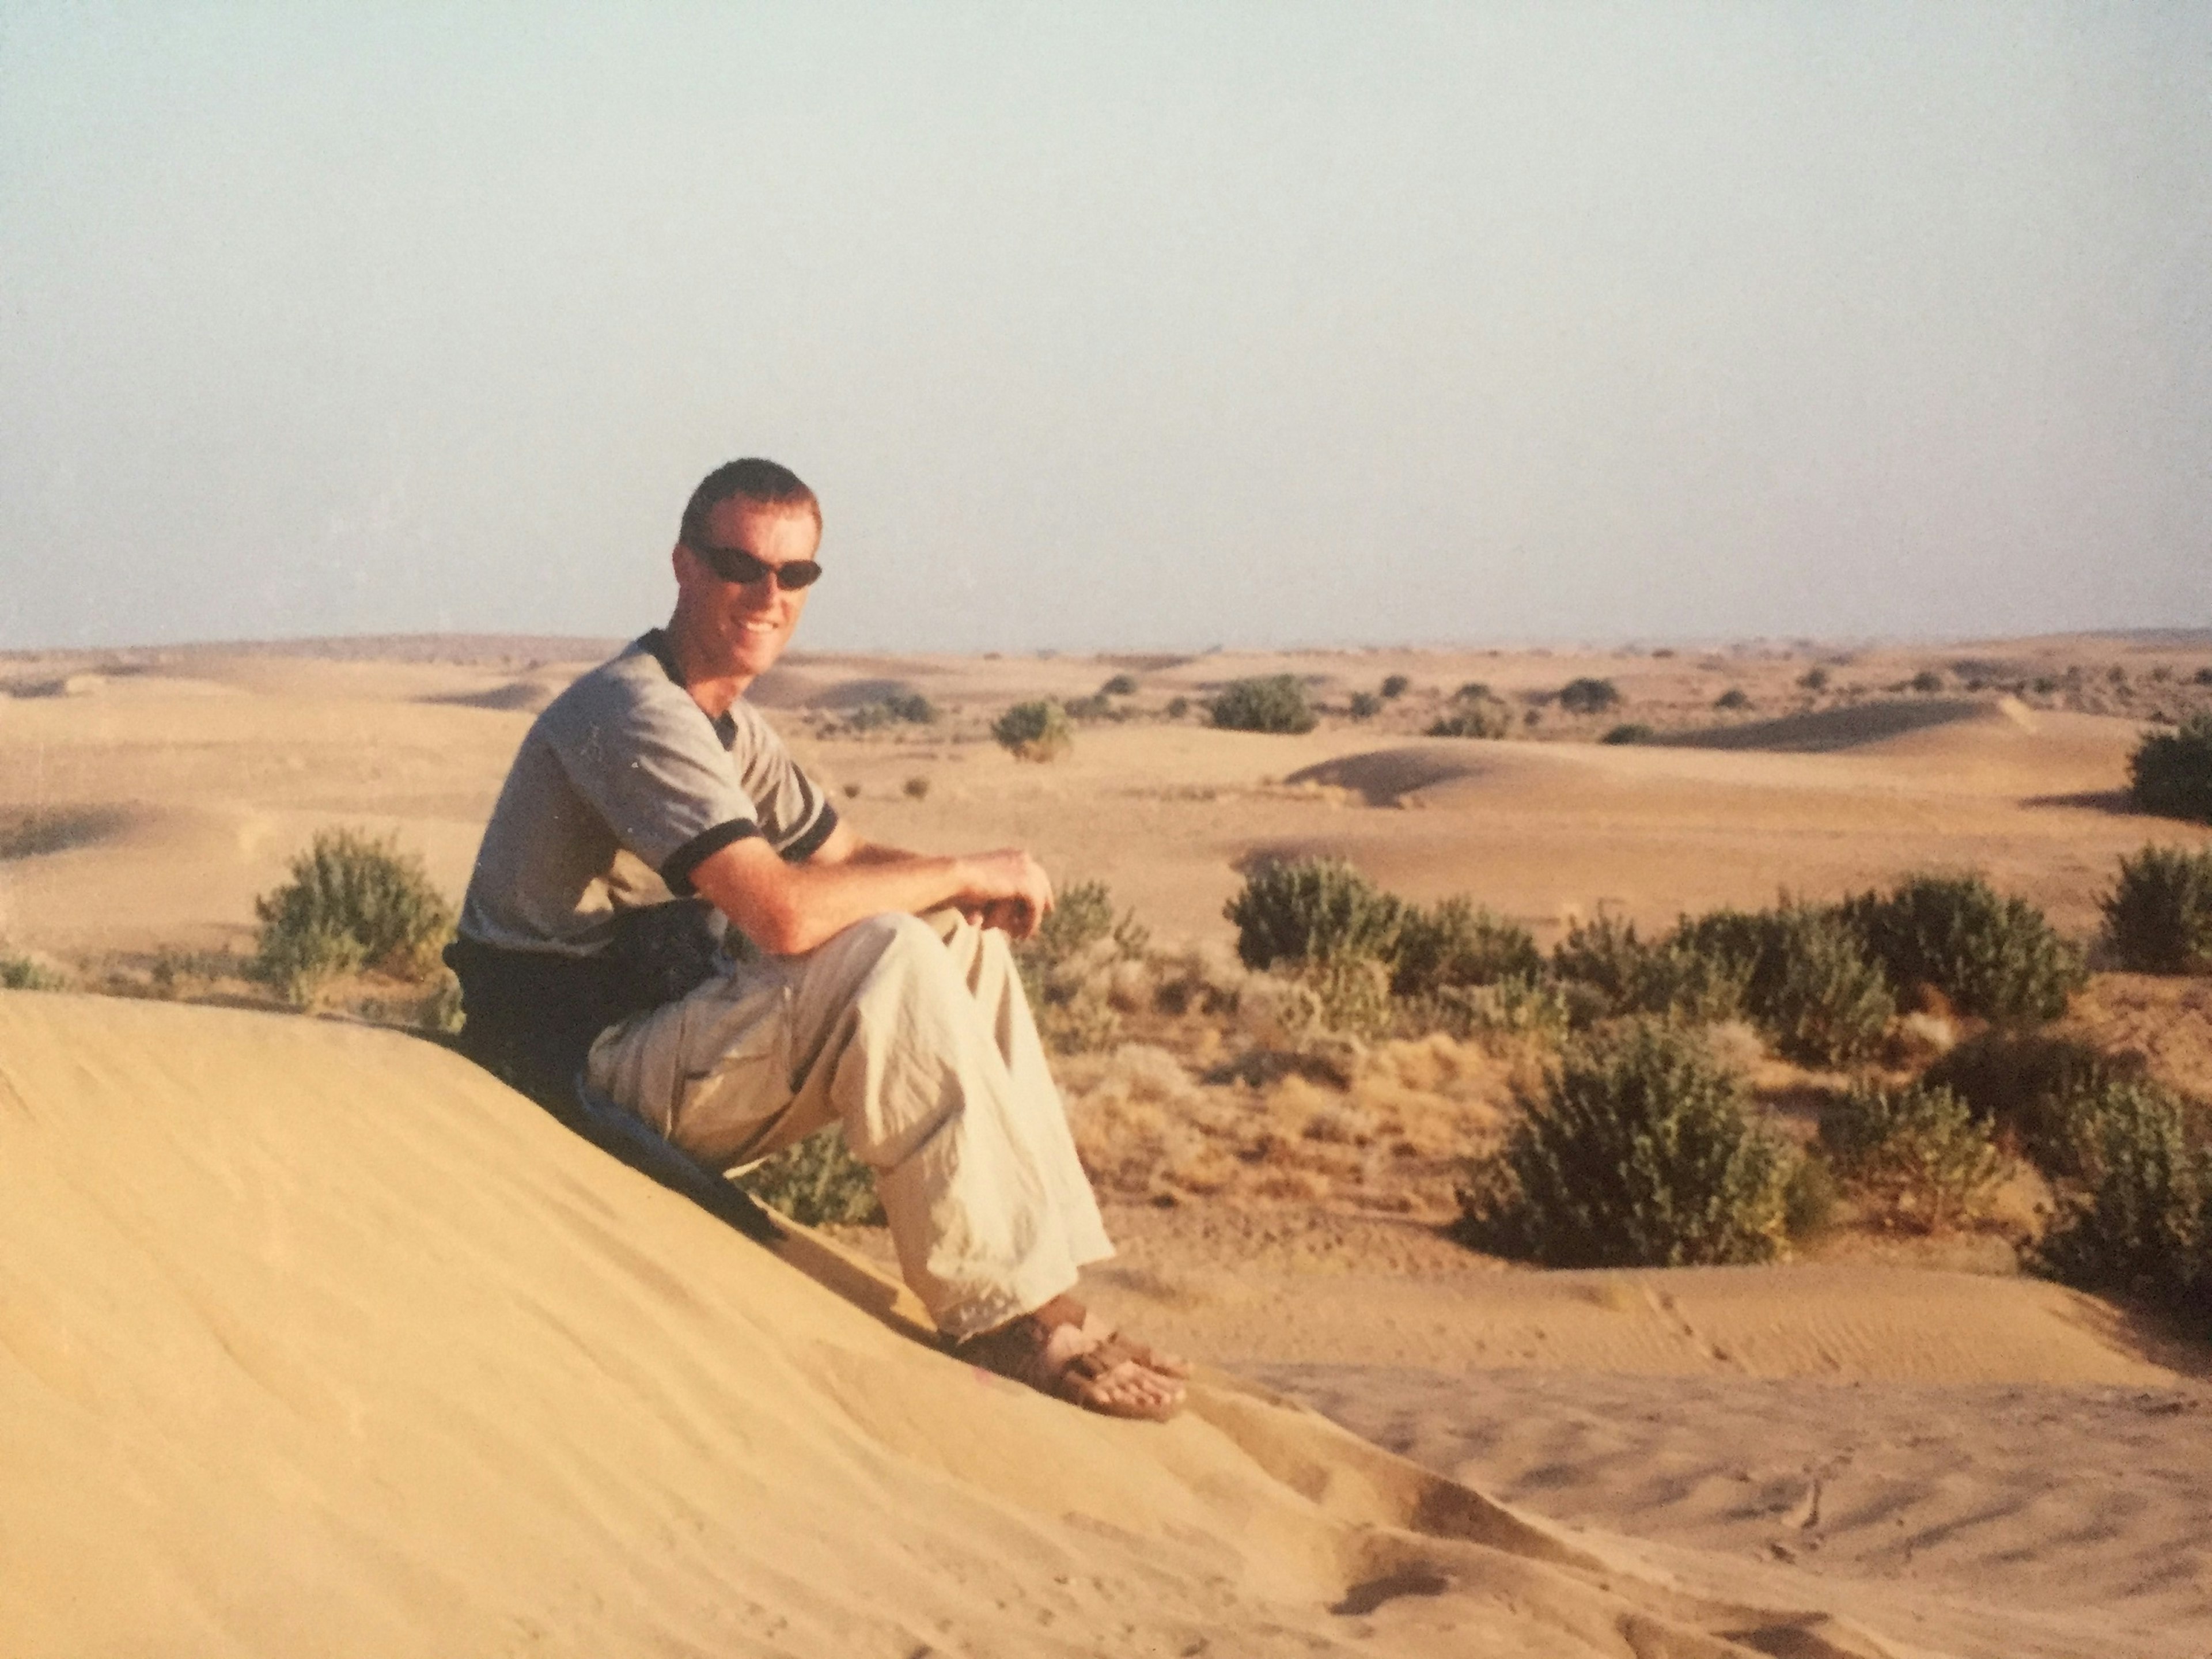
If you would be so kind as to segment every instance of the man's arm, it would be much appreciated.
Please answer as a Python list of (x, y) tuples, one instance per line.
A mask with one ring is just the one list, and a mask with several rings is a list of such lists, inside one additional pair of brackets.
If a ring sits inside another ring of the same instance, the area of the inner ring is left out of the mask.
[(842, 820), (821, 848), (801, 864), (787, 863), (762, 836), (748, 836), (708, 854), (690, 873), (691, 884), (764, 951), (778, 955), (800, 954), (815, 948), (856, 921), (890, 911), (917, 914), (949, 904), (1004, 927), (1017, 938), (1026, 938), (1053, 902), (1049, 880), (1036, 860), (1018, 848), (945, 858), (921, 855), (865, 842)]

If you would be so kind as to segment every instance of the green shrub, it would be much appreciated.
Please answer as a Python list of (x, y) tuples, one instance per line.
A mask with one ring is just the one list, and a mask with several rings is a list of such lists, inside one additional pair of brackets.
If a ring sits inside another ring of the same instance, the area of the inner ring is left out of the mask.
[(2122, 966), (2136, 971), (2159, 974), (2212, 974), (2212, 848), (2193, 852), (2147, 845), (2135, 859), (2122, 857), (2116, 886), (2101, 900), (2107, 936)]
[(1188, 712), (1190, 705), (1188, 697), (1179, 695), (1170, 699), (1164, 710), (1166, 717), (1171, 720), (1180, 720), (1185, 717)]
[(424, 976), (436, 967), (439, 948), (453, 930), (453, 913), (416, 855), (399, 852), (395, 841), (343, 829), (316, 833), (308, 850), (292, 860), (289, 882), (254, 902), (259, 925), (256, 955), (248, 971), (295, 1002), (304, 1002), (324, 979), (368, 967), (406, 979)]
[(2176, 732), (2146, 734), (2130, 759), (2132, 801), (2139, 810), (2161, 816), (2212, 823), (2212, 713), (2200, 713), (2189, 719)]
[(1426, 728), (1426, 735), (1434, 738), (1455, 737), (1493, 739), (1507, 737), (1512, 726), (1509, 712), (1498, 704), (1474, 702), (1455, 705)]
[(2150, 1085), (2133, 1085), (2109, 1091), (2099, 1117), (2093, 1176), (2088, 1191), (2070, 1201), (2062, 1219), (2045, 1237), (2034, 1263), (2039, 1272), (2082, 1288), (2118, 1291), (2202, 1312), (2212, 1301), (2212, 1155), (2191, 1143), (2183, 1108), (2172, 1097)]
[(1830, 683), (1830, 675), (1825, 668), (1816, 665), (1809, 669), (1798, 678), (1797, 684), (1802, 689), (1815, 692), (1825, 690)]
[(1279, 962), (1300, 963), (1357, 957), (1391, 964), (1407, 919), (1407, 908), (1400, 899), (1373, 886), (1347, 863), (1339, 860), (1313, 859), (1263, 866), (1254, 871), (1223, 913), (1238, 928), (1238, 957), (1249, 968), (1266, 969)]
[(1218, 728), (1266, 732), (1296, 734), (1311, 731), (1318, 722), (1302, 682), (1292, 675), (1284, 674), (1234, 681), (1223, 688), (1212, 702), (1211, 721)]
[(2057, 934), (2037, 909), (2019, 898), (1999, 896), (1978, 877), (1924, 874), (1908, 878), (1886, 895), (1869, 892), (1846, 901), (1841, 914), (1899, 990), (1923, 984), (1935, 988), (1960, 1012), (1997, 1021), (2048, 1020), (2064, 1014), (2069, 996), (2087, 981), (2087, 969), (2081, 949)]
[(1372, 719), (1382, 711), (1382, 700), (1371, 692), (1359, 691), (1352, 694), (1348, 701), (1347, 712), (1351, 718), (1360, 720)]
[(1719, 695), (1713, 706), (1718, 711), (1734, 711), (1749, 708), (1752, 701), (1748, 695), (1740, 688), (1730, 687)]
[(1018, 759), (1046, 763), (1065, 754), (1073, 744), (1073, 729), (1064, 708), (1054, 701), (1031, 701), (1013, 705), (992, 726), (993, 737)]
[(1453, 694), (1454, 701), (1464, 702), (1498, 702), (1487, 682), (1470, 681), (1462, 684)]
[(1109, 696), (1127, 696), (1134, 695), (1138, 689), (1137, 682), (1132, 675), (1124, 672), (1113, 675), (1100, 687), (1099, 695)]
[(0, 955), (0, 988), (13, 990), (53, 991), (66, 988), (68, 982), (64, 975), (32, 958), (10, 955)]
[(2060, 1034), (1998, 1027), (1977, 1034), (1936, 1060), (1923, 1074), (1923, 1085), (1948, 1090), (2017, 1146), (2021, 1152), (2048, 1176), (2059, 1180), (2085, 1180), (2094, 1161), (2103, 1103), (2111, 1093), (2142, 1082), (2145, 1072), (2141, 1060), (2109, 1055), (2078, 1038)]
[(2200, 685), (2212, 686), (2212, 665), (2200, 667), (2192, 677), (2192, 683)]
[(1691, 1033), (1649, 1021), (1571, 1042), (1541, 1093), (1523, 1097), (1524, 1114), (1498, 1152), (1471, 1165), (1461, 1194), (1460, 1237), (1480, 1249), (1553, 1267), (1684, 1266), (1765, 1261), (1783, 1254), (1794, 1152), (1750, 1122), (1741, 1085)]
[(1403, 674), (1388, 675), (1381, 683), (1378, 694), (1385, 700), (1394, 700), (1401, 696), (1410, 689), (1411, 683), (1409, 678)]
[(1623, 700), (1618, 689), (1609, 678), (1578, 678), (1563, 686), (1556, 696), (1560, 707), (1568, 712), (1579, 714), (1601, 714), (1618, 707)]
[(1600, 739), (1602, 744), (1614, 745), (1626, 745), (1644, 744), (1651, 741), (1656, 735), (1655, 729), (1647, 724), (1631, 722), (1616, 726), (1607, 730)]
[(2006, 1170), (2003, 1158), (1991, 1140), (1989, 1127), (1949, 1090), (1914, 1085), (1894, 1090), (1863, 1084), (1833, 1099), (1820, 1115), (1820, 1146), (1844, 1186), (1878, 1204), (1887, 1218), (1929, 1232), (1980, 1219)]
[(1894, 1012), (1894, 999), (1881, 969), (1866, 956), (1856, 934), (1832, 911), (1785, 902), (1778, 909), (1753, 914), (1725, 909), (1680, 923), (1669, 943), (1674, 951), (1711, 958), (1715, 978), (1741, 976), (1742, 1008), (1784, 1057), (1814, 1066), (1848, 1064), (1867, 1057), (1878, 1046)]
[(1393, 953), (1391, 989), (1400, 996), (1420, 996), (1448, 988), (1491, 985), (1510, 977), (1533, 979), (1542, 974), (1544, 961), (1528, 930), (1455, 896), (1429, 908), (1406, 910)]
[(1915, 693), (1933, 694), (1943, 690), (1946, 683), (1942, 675), (1935, 670), (1923, 670), (1914, 675), (1909, 682), (1910, 687)]
[(1747, 958), (1673, 937), (1653, 943), (1640, 939), (1633, 924), (1601, 915), (1589, 921), (1573, 925), (1553, 953), (1553, 972), (1565, 982), (1570, 1008), (1577, 1013), (1577, 1021), (1640, 1013), (1660, 1016), (1687, 1024), (1702, 1024), (1733, 1018), (1741, 1012), (1750, 970)]
[(884, 1221), (873, 1171), (852, 1154), (839, 1127), (834, 1125), (799, 1140), (738, 1176), (738, 1182), (756, 1198), (803, 1225), (871, 1224)]

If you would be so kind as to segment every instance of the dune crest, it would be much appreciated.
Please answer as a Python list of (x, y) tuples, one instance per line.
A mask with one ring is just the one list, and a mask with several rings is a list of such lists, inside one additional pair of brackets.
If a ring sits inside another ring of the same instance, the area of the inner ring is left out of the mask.
[(1226, 1378), (1206, 1382), (1192, 1413), (1165, 1428), (1098, 1420), (955, 1364), (599, 1154), (457, 1056), (394, 1033), (277, 1016), (31, 994), (0, 994), (0, 1161), (9, 1171), (9, 1248), (0, 1264), (0, 1456), (9, 1472), (9, 1527), (0, 1537), (0, 1597), (21, 1651), (211, 1654), (707, 1651), (738, 1654), (1531, 1652), (1631, 1656), (1901, 1653), (1826, 1615), (1687, 1592), (1601, 1538), (1571, 1537)]

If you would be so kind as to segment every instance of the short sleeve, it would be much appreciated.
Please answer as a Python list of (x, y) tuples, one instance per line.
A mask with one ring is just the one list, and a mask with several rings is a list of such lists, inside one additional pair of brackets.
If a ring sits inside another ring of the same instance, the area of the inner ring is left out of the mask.
[(787, 861), (796, 863), (807, 859), (826, 842), (838, 823), (838, 816), (817, 785), (796, 762), (777, 732), (750, 705), (739, 702), (730, 709), (732, 755), (747, 797), (754, 805), (763, 834)]
[(711, 720), (681, 691), (661, 696), (657, 687), (610, 680), (607, 696), (580, 705), (546, 736), (574, 789), (602, 817), (621, 844), (653, 868), (679, 896), (690, 894), (690, 874), (708, 854), (742, 838), (763, 833), (760, 817)]

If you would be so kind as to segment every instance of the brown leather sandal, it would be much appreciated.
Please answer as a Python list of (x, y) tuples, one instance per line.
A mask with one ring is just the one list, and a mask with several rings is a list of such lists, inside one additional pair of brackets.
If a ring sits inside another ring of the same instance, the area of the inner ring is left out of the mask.
[(1097, 1352), (1114, 1358), (1130, 1360), (1164, 1377), (1179, 1382), (1191, 1376), (1191, 1365), (1182, 1357), (1153, 1348), (1140, 1340), (1121, 1332), (1095, 1311), (1086, 1312), (1082, 1328), (1099, 1345)]
[(1120, 1418), (1165, 1422), (1178, 1413), (1185, 1401), (1181, 1382), (1096, 1339), (1085, 1324), (1070, 1320), (1054, 1323), (1033, 1313), (956, 1346), (954, 1354), (969, 1362), (1089, 1411)]

